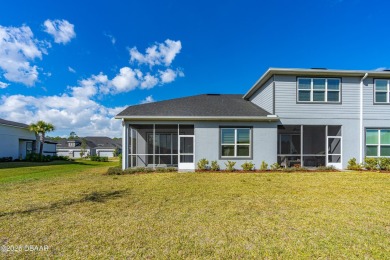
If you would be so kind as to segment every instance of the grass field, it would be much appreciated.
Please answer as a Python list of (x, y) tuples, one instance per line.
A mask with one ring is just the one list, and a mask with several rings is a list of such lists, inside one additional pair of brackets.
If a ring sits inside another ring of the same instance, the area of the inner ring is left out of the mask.
[[(193, 258), (210, 259), (233, 258), (306, 259), (310, 258), (375, 259), (390, 259), (390, 175), (382, 173), (352, 172), (308, 173), (175, 173), (111, 176), (103, 175), (107, 168), (118, 163), (81, 162), (77, 163), (60, 162), (48, 164), (0, 163), (0, 245), (9, 252), (0, 252), (0, 258), (65, 258), (70, 259), (101, 258), (153, 258), (164, 259)], [(25, 245), (48, 247), (46, 251), (26, 251)], [(18, 252), (11, 251), (20, 245), (24, 248)]]

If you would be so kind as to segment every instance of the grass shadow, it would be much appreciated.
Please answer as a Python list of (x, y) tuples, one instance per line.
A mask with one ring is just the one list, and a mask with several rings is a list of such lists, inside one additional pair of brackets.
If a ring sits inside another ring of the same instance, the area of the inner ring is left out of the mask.
[(62, 165), (66, 165), (73, 164), (89, 166), (93, 167), (97, 166), (95, 164), (87, 163), (79, 161), (71, 161), (53, 160), (55, 161), (45, 162), (27, 162), (23, 161), (9, 162), (4, 162), (0, 163), (0, 169), (7, 169), (16, 168), (31, 167), (45, 166)]
[(126, 193), (127, 195), (130, 190), (126, 189), (125, 190), (105, 191), (100, 192), (96, 192), (96, 191), (85, 194), (82, 198), (78, 199), (66, 200), (55, 202), (47, 206), (35, 207), (24, 210), (19, 210), (8, 212), (0, 212), (0, 217), (11, 216), (21, 214), (28, 214), (48, 210), (57, 209), (61, 209), (67, 206), (70, 206), (76, 204), (90, 202), (103, 203), (110, 200), (123, 197)]

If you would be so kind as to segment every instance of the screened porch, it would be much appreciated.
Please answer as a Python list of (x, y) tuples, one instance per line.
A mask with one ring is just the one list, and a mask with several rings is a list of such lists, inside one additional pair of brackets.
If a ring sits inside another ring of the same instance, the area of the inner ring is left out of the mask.
[(176, 124), (130, 124), (128, 132), (129, 148), (129, 156), (128, 161), (129, 167), (178, 167), (180, 163), (194, 163), (194, 125)]

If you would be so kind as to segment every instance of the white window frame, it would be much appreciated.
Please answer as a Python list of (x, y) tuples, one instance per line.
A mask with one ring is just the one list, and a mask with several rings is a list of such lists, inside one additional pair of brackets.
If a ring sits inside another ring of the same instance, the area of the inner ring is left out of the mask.
[[(252, 129), (249, 127), (236, 127), (238, 128), (231, 127), (221, 127), (220, 130), (220, 157), (221, 159), (230, 158), (251, 158), (252, 156), (252, 131), (251, 133)], [(249, 144), (238, 144), (237, 141), (237, 130), (243, 130), (241, 129), (245, 129), (249, 130)], [(231, 144), (223, 143), (222, 136), (222, 131), (226, 129), (226, 130), (229, 129), (234, 130), (234, 144)], [(237, 146), (249, 146), (249, 155), (247, 156), (238, 156), (237, 153)], [(232, 156), (224, 156), (222, 152), (223, 149), (221, 148), (225, 145), (226, 146), (234, 146), (234, 155)]]
[(367, 128), (365, 132), (366, 132), (367, 135), (367, 130), (376, 130), (378, 135), (378, 143), (376, 144), (368, 144), (366, 141), (365, 147), (366, 153), (364, 154), (367, 154), (367, 146), (376, 146), (377, 148), (377, 155), (375, 156), (370, 156), (366, 155), (366, 157), (378, 158), (381, 157), (390, 157), (390, 156), (382, 156), (380, 151), (382, 146), (385, 146), (390, 147), (390, 144), (381, 144), (381, 132), (382, 130), (386, 130), (389, 131), (390, 129), (386, 128)]
[[(375, 79), (374, 84), (374, 103), (377, 104), (386, 104), (390, 103), (390, 80), (384, 79)], [(387, 89), (385, 90), (376, 90), (376, 84), (377, 80), (383, 81), (387, 81)], [(385, 102), (381, 102), (376, 100), (376, 94), (377, 92), (386, 93), (386, 100)]]
[[(297, 92), (296, 96), (297, 100), (297, 103), (332, 103), (334, 104), (341, 103), (341, 79), (339, 78), (316, 78), (298, 77), (297, 80)], [(314, 95), (314, 91), (319, 91), (314, 89), (314, 80), (316, 80), (317, 79), (321, 79), (325, 80), (325, 90), (324, 88), (325, 96), (324, 101), (314, 101), (313, 98)], [(302, 79), (306, 79), (311, 81), (310, 89), (300, 89), (299, 86), (299, 80)], [(299, 98), (299, 92), (302, 91), (310, 91), (310, 100), (308, 101), (300, 101)], [(338, 90), (328, 89), (328, 80), (338, 80), (339, 82), (339, 86)], [(328, 92), (337, 92), (339, 93), (338, 97), (338, 101), (328, 101)]]

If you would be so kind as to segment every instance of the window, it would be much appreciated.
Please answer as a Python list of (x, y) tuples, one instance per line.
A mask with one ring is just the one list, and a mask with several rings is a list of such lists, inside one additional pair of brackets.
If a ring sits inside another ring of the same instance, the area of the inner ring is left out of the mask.
[(251, 128), (221, 128), (221, 157), (251, 157)]
[(297, 98), (297, 102), (317, 102), (340, 103), (340, 79), (332, 78), (298, 78), (297, 85), (297, 91), (298, 89)]
[(389, 93), (390, 91), (390, 81), (388, 80), (375, 80), (375, 84), (374, 91), (375, 92), (374, 97), (375, 103), (390, 103)]
[(366, 156), (369, 157), (390, 157), (390, 129), (367, 129), (366, 132)]

